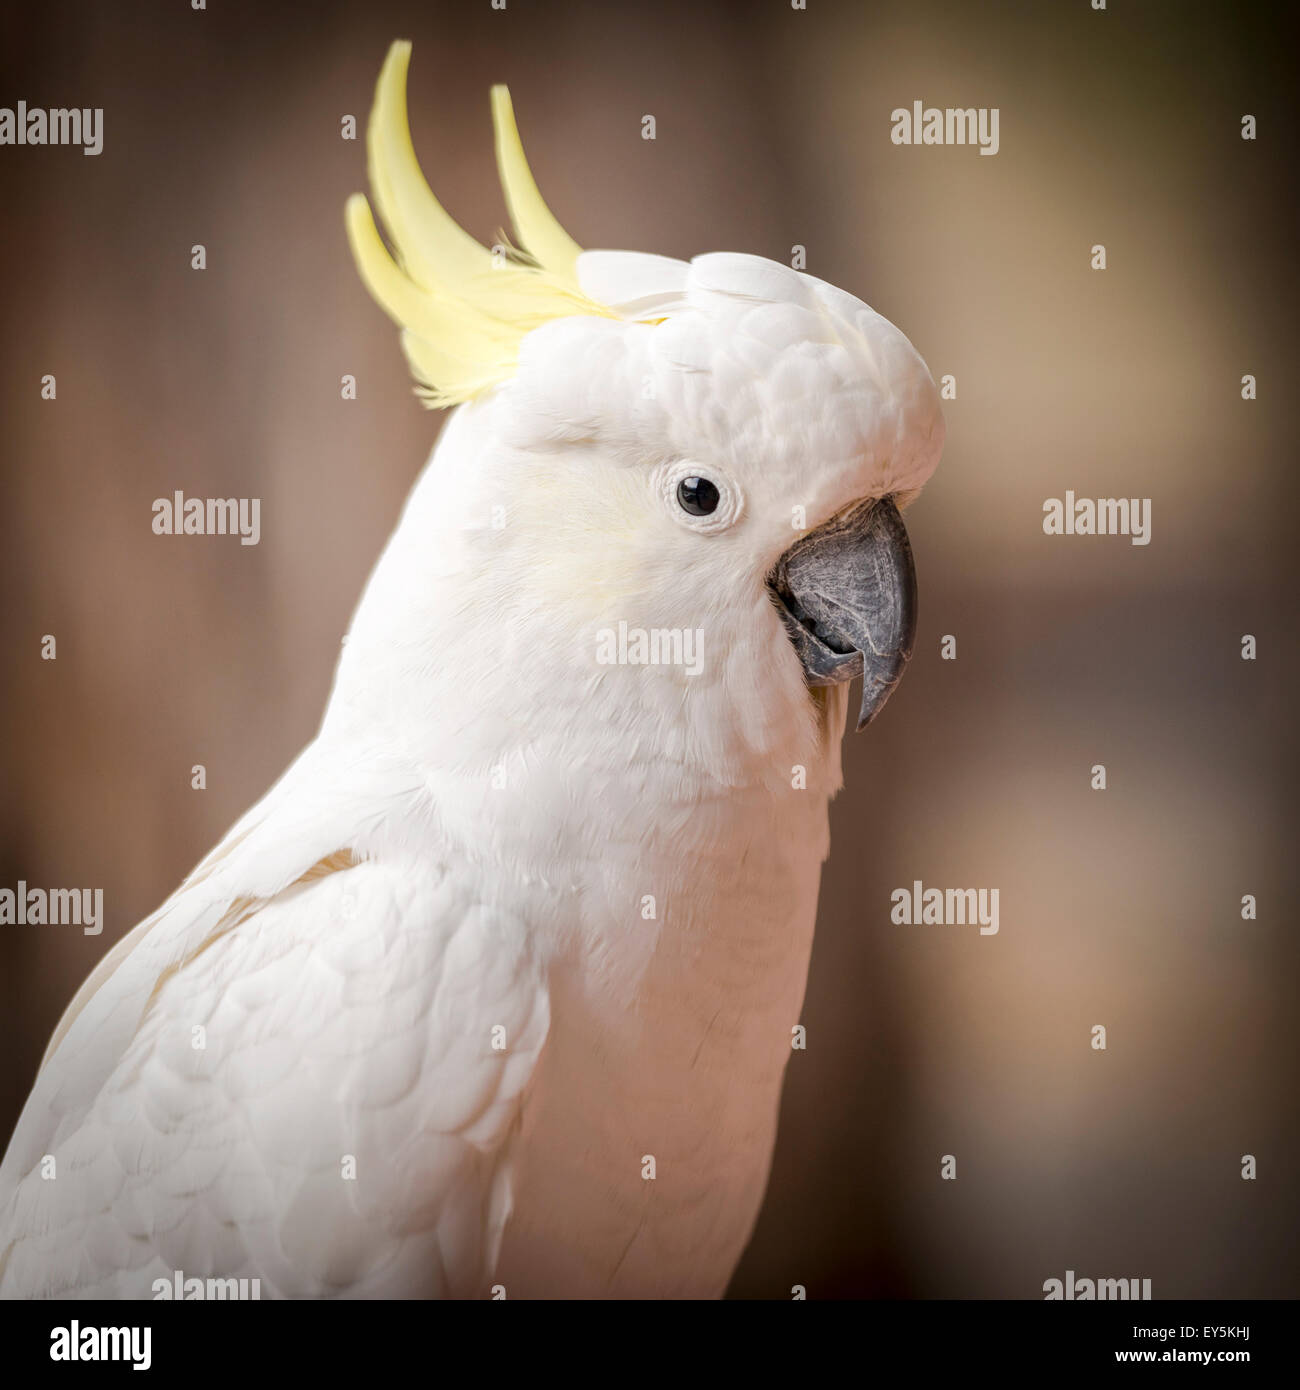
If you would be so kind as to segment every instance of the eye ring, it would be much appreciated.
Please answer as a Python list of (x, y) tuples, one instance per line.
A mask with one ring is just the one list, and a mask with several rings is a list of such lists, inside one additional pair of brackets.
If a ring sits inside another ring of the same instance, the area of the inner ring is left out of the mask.
[(743, 496), (735, 482), (718, 467), (689, 460), (678, 460), (655, 469), (654, 486), (674, 520), (687, 529), (704, 534), (712, 534), (728, 529), (738, 521), (743, 511)]

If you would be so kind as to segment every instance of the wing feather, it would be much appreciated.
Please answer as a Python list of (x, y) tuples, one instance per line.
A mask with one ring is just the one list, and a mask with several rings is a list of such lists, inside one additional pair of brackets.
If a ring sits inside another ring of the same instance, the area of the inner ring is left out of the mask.
[(400, 770), (372, 760), (362, 795), (354, 778), (324, 781), (311, 750), (165, 905), (110, 953), (64, 1017), (0, 1170), (0, 1296), (149, 1297), (156, 1278), (257, 1277), (264, 1296), (443, 1296), (481, 1293), (491, 1276), (509, 1203), (510, 1140), (549, 1025), (549, 997), (524, 924), (483, 901), (475, 876), (440, 862), (438, 854), (359, 849), (364, 828), (411, 791)]

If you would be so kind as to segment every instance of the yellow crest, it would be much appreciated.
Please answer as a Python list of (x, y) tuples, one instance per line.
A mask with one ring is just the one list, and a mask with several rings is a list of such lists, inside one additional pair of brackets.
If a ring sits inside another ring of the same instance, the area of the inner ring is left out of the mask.
[(506, 87), (491, 89), (498, 169), (516, 238), (527, 257), (496, 257), (465, 232), (438, 203), (423, 176), (410, 139), (406, 100), (406, 79), (412, 44), (399, 40), (391, 46), (378, 81), (367, 134), (369, 175), (374, 203), (396, 253), (391, 255), (381, 238), (364, 194), (349, 197), (345, 214), (350, 245), (361, 278), (376, 301), (402, 329), (402, 344), (422, 398), (433, 408), (464, 402), (514, 375), (521, 339), (534, 328), (553, 319), (578, 315), (620, 317), (581, 293), (575, 265), (580, 251), (544, 203), (525, 158)]

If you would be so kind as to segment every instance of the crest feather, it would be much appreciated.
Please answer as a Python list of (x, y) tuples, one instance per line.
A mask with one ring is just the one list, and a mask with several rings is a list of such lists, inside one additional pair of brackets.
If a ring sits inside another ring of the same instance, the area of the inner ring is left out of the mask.
[(346, 203), (345, 222), (356, 267), (370, 294), (403, 330), (401, 342), (425, 402), (436, 408), (469, 400), (514, 375), (523, 336), (548, 321), (578, 315), (618, 318), (617, 313), (582, 294), (576, 279), (577, 246), (551, 214), (537, 188), (522, 149), (507, 90), (497, 86), (492, 93), (498, 165), (508, 207), (526, 258), (488, 251), (465, 232), (440, 205), (424, 179), (410, 139), (406, 99), (406, 81), (411, 43), (399, 40), (391, 46), (378, 81), (367, 136), (370, 181), (375, 204), (396, 255), (384, 244), (364, 194), (354, 194)]
[(517, 127), (508, 88), (497, 84), (491, 91), (496, 153), (499, 176), (517, 239), (542, 267), (577, 285), (577, 259), (582, 250), (553, 216), (543, 199), (527, 162)]

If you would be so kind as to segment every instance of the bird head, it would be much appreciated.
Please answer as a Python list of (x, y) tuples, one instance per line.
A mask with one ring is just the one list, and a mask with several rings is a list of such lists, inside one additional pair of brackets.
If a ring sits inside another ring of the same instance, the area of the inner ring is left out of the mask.
[(858, 729), (881, 709), (911, 654), (917, 610), (912, 556), (900, 513), (935, 469), (945, 434), (937, 390), (923, 360), (900, 330), (852, 295), (785, 265), (752, 255), (713, 253), (685, 262), (634, 252), (582, 251), (552, 217), (528, 169), (506, 89), (492, 90), (498, 164), (518, 246), (481, 247), (451, 219), (428, 189), (410, 142), (405, 93), (410, 44), (395, 43), (379, 78), (368, 136), (371, 193), (393, 249), (386, 247), (362, 194), (347, 203), (347, 227), (359, 273), (399, 328), (418, 391), (431, 406), (462, 405), (415, 493), (394, 544), (387, 595), (431, 582), (430, 570), (466, 576), (452, 645), (483, 622), (498, 640), (490, 667), (467, 647), (462, 656), (486, 680), (508, 668), (517, 684), (530, 662), (580, 671), (573, 690), (590, 697), (624, 665), (632, 666), (640, 703), (688, 714), (686, 742), (739, 726), (758, 745), (790, 717), (816, 727), (821, 691), (863, 677)]

